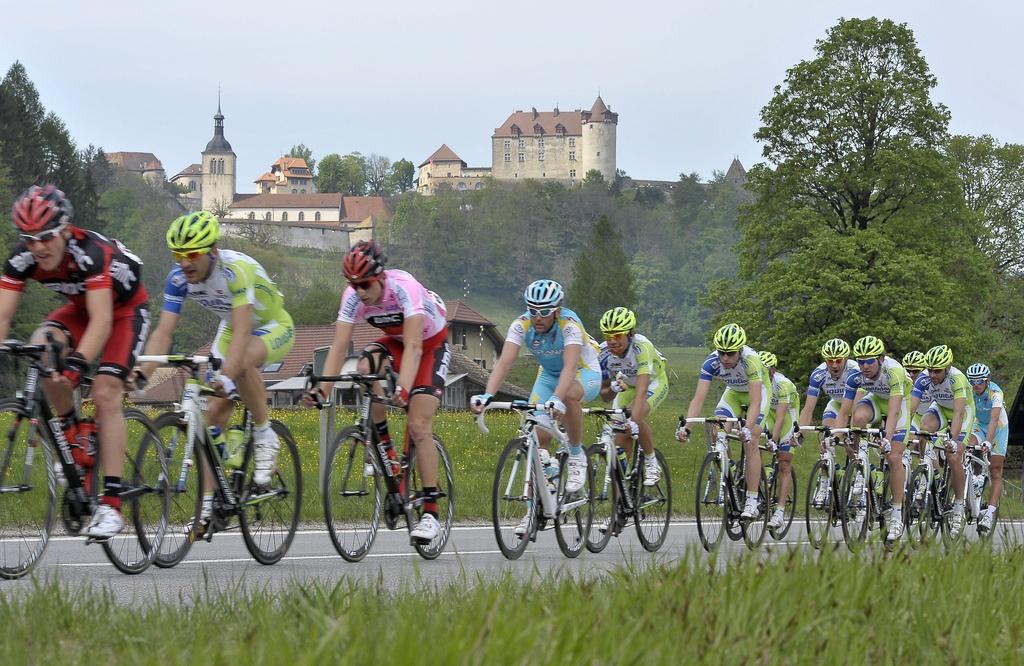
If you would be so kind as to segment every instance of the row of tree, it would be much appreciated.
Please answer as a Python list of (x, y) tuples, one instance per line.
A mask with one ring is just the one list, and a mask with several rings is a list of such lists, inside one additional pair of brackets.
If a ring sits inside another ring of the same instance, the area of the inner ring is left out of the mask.
[(365, 156), (358, 152), (353, 152), (342, 156), (336, 153), (331, 153), (318, 160), (313, 157), (312, 150), (303, 144), (299, 144), (291, 148), (290, 156), (304, 158), (314, 176), (316, 188), (319, 192), (338, 193), (347, 196), (386, 196), (402, 193), (413, 189), (415, 168), (412, 162), (406, 159), (401, 159), (393, 163), (389, 158), (376, 154)]

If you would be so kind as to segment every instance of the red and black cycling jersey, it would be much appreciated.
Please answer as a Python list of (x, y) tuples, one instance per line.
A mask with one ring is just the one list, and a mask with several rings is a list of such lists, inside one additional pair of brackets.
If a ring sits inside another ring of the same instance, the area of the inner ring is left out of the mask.
[(47, 288), (63, 295), (75, 306), (86, 309), (85, 295), (87, 290), (113, 289), (114, 309), (140, 305), (147, 301), (148, 295), (141, 281), (141, 260), (116, 239), (109, 239), (99, 233), (70, 226), (72, 237), (68, 242), (64, 258), (56, 270), (48, 271), (41, 268), (23, 241), (19, 243), (5, 263), (0, 288), (20, 292), (24, 290), (27, 280), (35, 279)]

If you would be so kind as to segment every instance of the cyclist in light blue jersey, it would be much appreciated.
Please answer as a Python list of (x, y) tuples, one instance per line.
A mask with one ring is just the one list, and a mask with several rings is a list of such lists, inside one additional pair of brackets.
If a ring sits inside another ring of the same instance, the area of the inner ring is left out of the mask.
[[(530, 284), (524, 294), (527, 311), (516, 319), (510, 327), (500, 356), (491, 373), (484, 393), (470, 398), (470, 409), (477, 414), (489, 403), (500, 387), (522, 347), (527, 347), (540, 365), (530, 398), (531, 403), (543, 403), (550, 416), (561, 419), (569, 438), (568, 474), (565, 490), (570, 493), (578, 492), (585, 484), (587, 461), (582, 446), (582, 403), (597, 398), (602, 384), (597, 345), (587, 333), (579, 317), (570, 309), (563, 307), (564, 291), (559, 283), (542, 278)], [(545, 451), (552, 437), (542, 429), (537, 430)], [(525, 518), (520, 528), (525, 532), (526, 522)]]
[(975, 363), (967, 368), (965, 373), (972, 389), (976, 413), (976, 422), (971, 434), (971, 445), (980, 444), (991, 452), (990, 469), (991, 490), (988, 508), (979, 518), (978, 525), (979, 530), (986, 531), (992, 527), (998, 508), (1003, 476), (1003, 466), (1007, 450), (1009, 429), (1004, 400), (1003, 391), (990, 377), (991, 373), (987, 364)]

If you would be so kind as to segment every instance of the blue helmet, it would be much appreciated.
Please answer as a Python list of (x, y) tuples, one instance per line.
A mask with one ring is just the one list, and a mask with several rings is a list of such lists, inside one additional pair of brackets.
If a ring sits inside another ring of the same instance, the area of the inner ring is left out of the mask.
[(985, 380), (989, 378), (991, 373), (989, 367), (982, 363), (975, 363), (968, 367), (965, 373), (968, 379), (974, 381)]
[(527, 306), (543, 308), (546, 307), (556, 307), (560, 306), (564, 298), (564, 294), (562, 286), (558, 283), (552, 280), (546, 279), (541, 279), (533, 282), (527, 287), (524, 293), (524, 299)]

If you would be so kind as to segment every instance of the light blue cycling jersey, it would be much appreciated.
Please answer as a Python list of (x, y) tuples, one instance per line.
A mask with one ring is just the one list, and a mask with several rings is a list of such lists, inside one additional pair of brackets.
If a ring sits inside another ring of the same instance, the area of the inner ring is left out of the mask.
[(982, 431), (987, 430), (990, 422), (992, 409), (997, 407), (1001, 408), (999, 419), (997, 427), (1002, 428), (1008, 426), (1008, 421), (1006, 408), (1004, 404), (1004, 397), (1002, 389), (993, 381), (989, 381), (986, 390), (979, 394), (973, 392), (976, 415), (976, 419)]
[(558, 376), (564, 367), (563, 350), (566, 345), (578, 345), (582, 347), (579, 362), (579, 369), (587, 369), (600, 373), (597, 345), (586, 332), (578, 316), (572, 310), (562, 307), (557, 322), (546, 332), (538, 332), (533, 325), (529, 313), (525, 313), (516, 319), (510, 327), (505, 341), (528, 348), (545, 373)]

